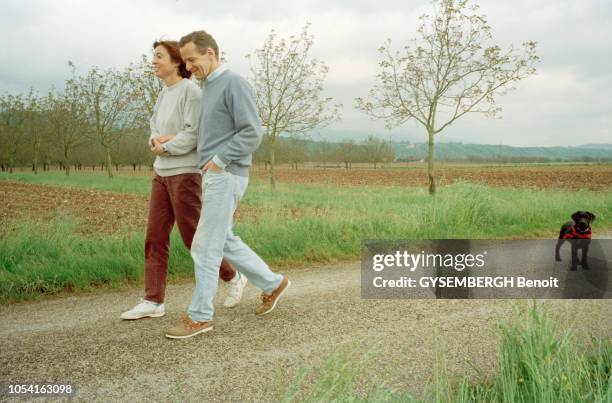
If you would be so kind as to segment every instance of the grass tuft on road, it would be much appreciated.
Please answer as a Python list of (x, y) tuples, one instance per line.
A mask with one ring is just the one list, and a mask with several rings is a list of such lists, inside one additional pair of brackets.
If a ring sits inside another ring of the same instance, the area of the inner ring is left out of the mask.
[(516, 312), (512, 317), (503, 319), (499, 322), (498, 333), (501, 339), (493, 375), (479, 379), (470, 379), (464, 376), (454, 376), (447, 371), (445, 353), (438, 354), (431, 383), (426, 386), (421, 398), (414, 398), (409, 393), (386, 386), (371, 365), (372, 355), (355, 360), (355, 355), (344, 350), (334, 353), (321, 363), (301, 368), (295, 377), (286, 384), (279, 397), (282, 402), (318, 402), (323, 401), (346, 402), (438, 402), (443, 403), (494, 402), (607, 402), (612, 398), (612, 341), (595, 339), (583, 340), (575, 336), (570, 329), (559, 329), (550, 313), (543, 308), (538, 308), (534, 300), (531, 307), (516, 305)]

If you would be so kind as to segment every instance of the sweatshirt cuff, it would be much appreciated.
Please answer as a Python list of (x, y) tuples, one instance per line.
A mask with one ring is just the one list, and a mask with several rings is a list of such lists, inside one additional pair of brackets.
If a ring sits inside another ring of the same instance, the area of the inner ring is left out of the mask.
[(218, 156), (219, 155), (215, 155), (212, 159), (213, 162), (218, 166), (223, 169), (225, 169), (227, 165), (226, 163), (221, 160)]

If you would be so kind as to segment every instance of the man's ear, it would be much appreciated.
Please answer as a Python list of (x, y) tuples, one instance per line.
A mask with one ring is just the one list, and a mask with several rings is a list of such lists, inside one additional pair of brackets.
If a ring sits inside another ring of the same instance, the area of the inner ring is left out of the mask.
[(208, 48), (207, 49), (207, 53), (212, 57), (218, 62), (220, 61), (219, 55), (216, 54), (215, 50), (210, 47)]
[(595, 220), (596, 216), (592, 213), (587, 211), (588, 216), (589, 214), (590, 220), (591, 222)]
[(578, 216), (583, 212), (579, 211), (577, 211), (571, 215), (571, 219), (575, 222), (577, 222), (578, 218)]

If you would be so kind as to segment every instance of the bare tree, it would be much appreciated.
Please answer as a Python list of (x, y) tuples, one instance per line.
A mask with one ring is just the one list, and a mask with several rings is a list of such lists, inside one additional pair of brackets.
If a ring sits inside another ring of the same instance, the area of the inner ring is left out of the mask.
[(535, 73), (534, 65), (539, 59), (536, 53), (536, 43), (532, 41), (523, 42), (523, 51), (519, 53), (512, 47), (503, 51), (498, 45), (489, 44), (492, 40), (491, 29), (484, 15), (478, 15), (478, 5), (468, 5), (468, 0), (437, 0), (434, 4), (434, 15), (422, 15), (417, 37), (403, 51), (392, 52), (390, 38), (379, 50), (384, 59), (379, 63), (380, 71), (375, 85), (370, 91), (367, 99), (356, 98), (357, 107), (375, 119), (383, 119), (388, 128), (393, 128), (413, 119), (426, 129), (428, 137), (428, 173), (430, 194), (435, 194), (434, 167), (434, 135), (441, 132), (458, 119), (469, 113), (482, 113), (488, 116), (495, 116), (502, 110), (495, 102), (495, 95), (504, 93), (513, 83)]
[(105, 162), (106, 169), (109, 177), (113, 176), (112, 172), (111, 151), (120, 138), (137, 122), (138, 111), (134, 102), (138, 92), (134, 90), (132, 68), (128, 68), (123, 71), (112, 69), (102, 70), (95, 66), (84, 76), (75, 76), (74, 71), (74, 66), (70, 63), (73, 70), (73, 77), (68, 80), (67, 85), (73, 85), (78, 89), (80, 97), (85, 107), (91, 138), (103, 147), (106, 155)]
[(312, 161), (317, 162), (323, 163), (323, 168), (327, 167), (327, 163), (333, 162), (335, 158), (336, 148), (325, 139), (316, 142), (313, 148), (312, 153)]
[(70, 174), (70, 169), (72, 162), (71, 158), (76, 148), (86, 144), (86, 134), (89, 129), (85, 106), (82, 102), (79, 96), (79, 89), (74, 81), (67, 81), (65, 92), (58, 92), (53, 90), (48, 93), (46, 100), (48, 124), (56, 145), (60, 152), (66, 176)]
[(2, 145), (0, 157), (2, 160), (3, 167), (12, 174), (15, 163), (15, 159), (20, 145), (23, 141), (25, 137), (24, 135), (26, 118), (26, 108), (23, 94), (18, 95), (5, 95), (0, 98), (0, 141)]
[(113, 156), (115, 162), (124, 165), (130, 165), (135, 172), (137, 168), (140, 170), (142, 165), (152, 166), (154, 161), (154, 156), (146, 145), (150, 133), (143, 129), (133, 131), (129, 134), (121, 138), (116, 147)]
[(284, 134), (301, 135), (313, 129), (323, 127), (340, 118), (341, 104), (332, 105), (332, 97), (323, 97), (323, 85), (328, 69), (324, 63), (315, 59), (309, 59), (309, 53), (313, 45), (313, 36), (308, 33), (309, 24), (306, 24), (299, 37), (291, 35), (288, 40), (276, 38), (276, 33), (272, 31), (262, 47), (247, 56), (251, 62), (251, 81), (255, 94), (258, 111), (262, 121), (265, 137), (269, 139), (270, 183), (275, 186), (274, 170), (276, 141), (279, 135)]
[(359, 145), (355, 143), (355, 141), (351, 139), (344, 139), (338, 148), (337, 155), (338, 161), (344, 163), (346, 169), (351, 169), (352, 163), (357, 161), (359, 157)]
[(44, 136), (46, 132), (45, 106), (44, 101), (32, 88), (25, 96), (23, 106), (23, 115), (24, 119), (23, 126), (23, 131), (24, 139), (31, 148), (32, 169), (36, 175), (38, 173), (40, 154)]
[(363, 143), (362, 145), (366, 160), (374, 165), (374, 168), (376, 168), (378, 163), (383, 162), (391, 162), (395, 158), (395, 154), (390, 144), (379, 138), (373, 136), (369, 136)]
[(264, 170), (268, 171), (268, 167), (270, 162), (270, 150), (269, 139), (268, 137), (264, 137), (260, 145), (257, 149), (253, 154), (253, 163), (257, 164), (264, 163)]
[(283, 138), (283, 141), (285, 158), (284, 158), (287, 162), (291, 163), (292, 167), (297, 170), (300, 163), (304, 163), (308, 159), (307, 150), (307, 144), (305, 140), (296, 136), (292, 136), (288, 138)]

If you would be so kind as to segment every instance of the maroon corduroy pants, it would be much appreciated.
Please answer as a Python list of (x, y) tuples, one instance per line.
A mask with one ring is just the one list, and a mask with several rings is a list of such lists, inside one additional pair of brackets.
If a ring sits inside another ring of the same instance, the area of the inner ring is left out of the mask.
[[(188, 173), (171, 176), (163, 177), (156, 174), (152, 181), (149, 212), (145, 245), (145, 284), (146, 300), (160, 303), (164, 302), (168, 264), (170, 234), (176, 220), (181, 237), (186, 247), (190, 249), (200, 216), (201, 207), (202, 181), (201, 175), (197, 173)], [(223, 281), (230, 281), (237, 273), (230, 263), (223, 259), (220, 268), (220, 276)]]

